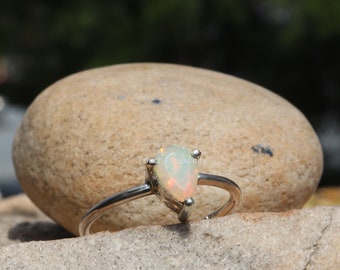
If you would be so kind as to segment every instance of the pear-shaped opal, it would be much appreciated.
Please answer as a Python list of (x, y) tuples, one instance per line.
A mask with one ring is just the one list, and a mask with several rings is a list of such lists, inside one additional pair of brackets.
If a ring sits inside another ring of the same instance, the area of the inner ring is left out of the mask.
[(156, 156), (157, 165), (155, 165), (154, 170), (158, 178), (160, 185), (171, 195), (177, 200), (184, 203), (184, 200), (192, 197), (194, 193), (197, 183), (198, 167), (198, 163), (196, 159), (192, 157), (191, 150), (180, 146), (173, 145), (163, 148), (161, 148), (159, 152)]

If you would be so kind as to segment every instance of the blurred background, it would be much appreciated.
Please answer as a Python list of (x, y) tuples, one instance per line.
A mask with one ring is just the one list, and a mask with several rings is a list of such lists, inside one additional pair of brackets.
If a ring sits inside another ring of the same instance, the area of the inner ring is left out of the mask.
[(18, 127), (26, 108), (42, 90), (62, 77), (83, 70), (108, 65), (131, 62), (165, 62), (182, 64), (215, 70), (234, 75), (256, 83), (269, 89), (286, 98), (304, 113), (318, 134), (324, 150), (325, 166), (321, 186), (340, 186), (340, 1), (333, 0), (171, 0), (79, 1), (75, 0), (63, 1), (34, 1), (12, 0), (1, 3), (0, 16), (0, 187), (4, 196), (20, 192), (20, 187), (16, 181), (11, 159), (11, 145), (15, 131)]

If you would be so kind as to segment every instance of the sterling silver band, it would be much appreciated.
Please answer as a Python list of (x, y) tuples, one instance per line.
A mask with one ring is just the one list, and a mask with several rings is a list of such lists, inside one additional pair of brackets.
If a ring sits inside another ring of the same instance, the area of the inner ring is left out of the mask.
[[(90, 230), (93, 223), (104, 214), (113, 208), (124, 203), (150, 195), (159, 193), (158, 184), (154, 181), (150, 181), (148, 178), (144, 184), (134, 187), (113, 195), (107, 198), (90, 208), (83, 217), (79, 225), (79, 234), (82, 236), (91, 233)], [(230, 193), (230, 199), (216, 210), (205, 217), (207, 219), (219, 216), (223, 216), (230, 212), (234, 206), (235, 206), (239, 203), (241, 192), (237, 184), (231, 180), (225, 177), (202, 173), (199, 173), (197, 179), (197, 184), (217, 187), (225, 190)], [(167, 206), (178, 213), (178, 219), (182, 222), (186, 222), (189, 218), (194, 202), (193, 198), (189, 198), (182, 203), (174, 202), (170, 201), (166, 202)]]

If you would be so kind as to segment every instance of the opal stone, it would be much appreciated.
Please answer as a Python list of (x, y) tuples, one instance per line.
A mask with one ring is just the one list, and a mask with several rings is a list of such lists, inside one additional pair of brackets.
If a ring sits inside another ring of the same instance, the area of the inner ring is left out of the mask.
[(184, 203), (184, 200), (192, 197), (194, 193), (197, 183), (198, 167), (198, 163), (196, 159), (191, 156), (191, 150), (180, 146), (173, 145), (163, 148), (161, 148), (156, 156), (157, 164), (154, 168), (154, 171), (158, 177), (159, 183), (165, 190), (177, 200)]

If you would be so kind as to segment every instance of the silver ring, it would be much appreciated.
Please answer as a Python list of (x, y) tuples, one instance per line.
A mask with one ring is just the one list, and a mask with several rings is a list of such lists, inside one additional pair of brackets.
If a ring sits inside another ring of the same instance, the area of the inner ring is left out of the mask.
[(79, 234), (82, 236), (91, 233), (90, 229), (93, 223), (108, 211), (117, 206), (130, 201), (154, 194), (158, 196), (165, 204), (165, 205), (178, 214), (178, 218), (180, 222), (187, 222), (193, 209), (195, 203), (193, 196), (196, 185), (205, 185), (217, 187), (225, 190), (229, 192), (230, 196), (229, 200), (204, 218), (207, 219), (228, 214), (239, 202), (241, 194), (239, 186), (230, 179), (220, 176), (203, 173), (198, 173), (198, 163), (201, 153), (198, 149), (191, 150), (180, 146), (173, 145), (166, 148), (161, 148), (157, 156), (153, 158), (149, 158), (146, 164), (147, 177), (144, 184), (134, 187), (113, 195), (99, 202), (87, 211), (79, 224)]

